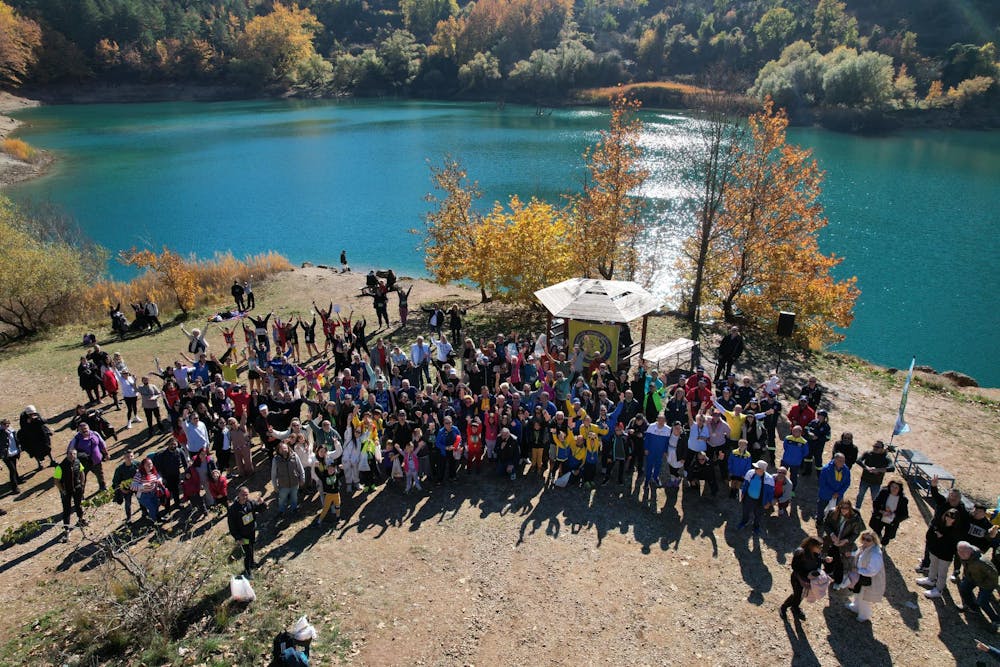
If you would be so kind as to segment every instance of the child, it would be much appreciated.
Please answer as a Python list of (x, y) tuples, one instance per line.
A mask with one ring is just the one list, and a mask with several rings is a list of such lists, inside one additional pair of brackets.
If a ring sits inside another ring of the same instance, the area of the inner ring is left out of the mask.
[(627, 455), (628, 449), (627, 438), (625, 432), (625, 425), (620, 421), (615, 424), (615, 428), (610, 445), (610, 461), (605, 470), (604, 484), (608, 484), (616, 466), (618, 470), (617, 480), (619, 485), (624, 485), (624, 473), (627, 463), (628, 456)]
[(745, 438), (738, 441), (738, 448), (731, 451), (727, 461), (729, 476), (730, 498), (737, 498), (738, 492), (742, 485), (744, 477), (753, 465), (752, 456), (747, 450), (748, 442)]
[(483, 442), (483, 429), (481, 423), (480, 418), (477, 416), (472, 418), (467, 427), (466, 437), (466, 441), (468, 449), (467, 458), (467, 464), (469, 472), (475, 471), (476, 475), (480, 473), (484, 453)]
[(183, 481), (181, 487), (183, 501), (190, 502), (195, 511), (203, 514), (207, 514), (207, 510), (204, 498), (201, 493), (202, 484), (198, 470), (197, 462), (188, 467)]
[(215, 469), (210, 472), (209, 492), (214, 502), (219, 504), (220, 506), (228, 509), (228, 485), (229, 481), (226, 475), (218, 469)]
[(340, 493), (342, 478), (340, 467), (331, 461), (321, 468), (317, 467), (316, 474), (323, 493), (323, 508), (319, 516), (314, 523), (314, 527), (322, 527), (323, 522), (332, 506), (334, 511), (334, 525), (340, 520), (341, 497)]
[(402, 468), (405, 475), (406, 484), (404, 493), (408, 494), (414, 487), (419, 491), (423, 490), (419, 481), (419, 460), (412, 441), (406, 445), (405, 450), (400, 450), (397, 444), (396, 449), (400, 453), (402, 460)]

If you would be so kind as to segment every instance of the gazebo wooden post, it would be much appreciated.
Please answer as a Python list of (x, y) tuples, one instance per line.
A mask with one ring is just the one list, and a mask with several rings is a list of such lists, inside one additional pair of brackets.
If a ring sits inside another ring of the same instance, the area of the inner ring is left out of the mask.
[(639, 361), (641, 365), (641, 363), (644, 357), (647, 333), (648, 314), (643, 315), (640, 347)]
[(545, 353), (549, 354), (553, 347), (552, 336), (552, 326), (553, 318), (552, 313), (547, 310), (546, 337), (546, 348)]

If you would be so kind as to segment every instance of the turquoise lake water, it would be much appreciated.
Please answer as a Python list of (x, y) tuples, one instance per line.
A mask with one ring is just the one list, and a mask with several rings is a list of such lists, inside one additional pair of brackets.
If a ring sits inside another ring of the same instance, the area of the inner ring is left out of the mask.
[[(558, 201), (560, 193), (579, 190), (584, 172), (580, 154), (608, 121), (602, 111), (574, 109), (538, 116), (533, 108), (422, 102), (263, 102), (47, 106), (16, 114), (28, 124), (18, 136), (59, 156), (50, 176), (9, 189), (16, 200), (54, 201), (75, 217), (92, 238), (113, 250), (148, 244), (206, 255), (229, 249), (238, 255), (276, 249), (296, 262), (334, 263), (342, 248), (356, 266), (390, 266), (407, 275), (424, 272), (411, 229), (419, 227), (430, 185), (428, 162), (438, 164), (446, 153), (461, 158), (484, 192), (483, 209), (512, 193)], [(857, 275), (862, 292), (843, 349), (885, 365), (903, 367), (915, 353), (919, 363), (967, 372), (984, 384), (1000, 386), (1000, 365), (994, 343), (1000, 282), (997, 202), (1000, 183), (1000, 134), (950, 131), (907, 132), (884, 138), (864, 138), (810, 129), (792, 129), (789, 140), (811, 148), (826, 174), (823, 199), (830, 222), (822, 237), (822, 249), (846, 257), (837, 274)], [(661, 224), (655, 250), (669, 266), (687, 227), (682, 216), (683, 170), (674, 149), (691, 141), (692, 120), (681, 115), (646, 111), (643, 141), (652, 175), (643, 193), (650, 199), (649, 215)], [(673, 290), (669, 273), (657, 287), (666, 294)]]

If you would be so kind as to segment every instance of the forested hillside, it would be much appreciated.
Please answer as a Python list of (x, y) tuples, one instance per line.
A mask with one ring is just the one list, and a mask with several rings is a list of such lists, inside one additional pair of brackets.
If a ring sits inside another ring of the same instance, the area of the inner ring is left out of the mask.
[(998, 76), (996, 43), (1000, 22), (1000, 3), (993, 0), (714, 0), (472, 0), (302, 0), (297, 5), (257, 0), (11, 0), (0, 18), (13, 38), (0, 51), (0, 59), (16, 61), (0, 69), (7, 82), (40, 84), (75, 81), (225, 83), (270, 93), (288, 91), (304, 94), (388, 94), (558, 101), (574, 89), (633, 81), (674, 80), (766, 95), (789, 107), (920, 108), (949, 106), (959, 110), (995, 100)]

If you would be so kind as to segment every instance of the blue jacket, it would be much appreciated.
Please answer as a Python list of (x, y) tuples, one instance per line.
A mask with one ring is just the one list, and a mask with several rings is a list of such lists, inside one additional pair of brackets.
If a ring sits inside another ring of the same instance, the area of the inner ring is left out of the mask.
[(752, 468), (753, 464), (752, 456), (748, 450), (745, 456), (738, 455), (738, 449), (732, 451), (727, 458), (728, 471), (731, 476), (741, 477), (745, 477), (746, 473)]
[(838, 498), (843, 498), (850, 485), (851, 478), (849, 467), (845, 464), (841, 469), (841, 480), (837, 481), (834, 461), (830, 461), (820, 470), (819, 477), (818, 498), (829, 500), (834, 494), (838, 494)]
[(435, 446), (439, 451), (442, 456), (449, 454), (446, 449), (449, 445), (453, 445), (460, 434), (459, 428), (453, 425), (450, 430), (443, 427), (437, 431), (435, 442)]
[(666, 425), (662, 429), (655, 423), (649, 425), (644, 436), (644, 449), (649, 452), (649, 456), (655, 457), (663, 455), (669, 443), (669, 437), (671, 433), (671, 427)]
[(808, 445), (804, 442), (796, 441), (792, 436), (788, 436), (784, 440), (783, 444), (782, 463), (787, 466), (792, 467), (800, 466), (808, 452)]
[[(763, 477), (762, 496), (762, 503), (766, 505), (774, 501), (775, 485), (774, 477), (770, 474), (765, 472)], [(742, 494), (746, 497), (749, 489), (750, 484), (756, 472), (752, 469), (745, 474), (743, 483), (741, 489)]]

